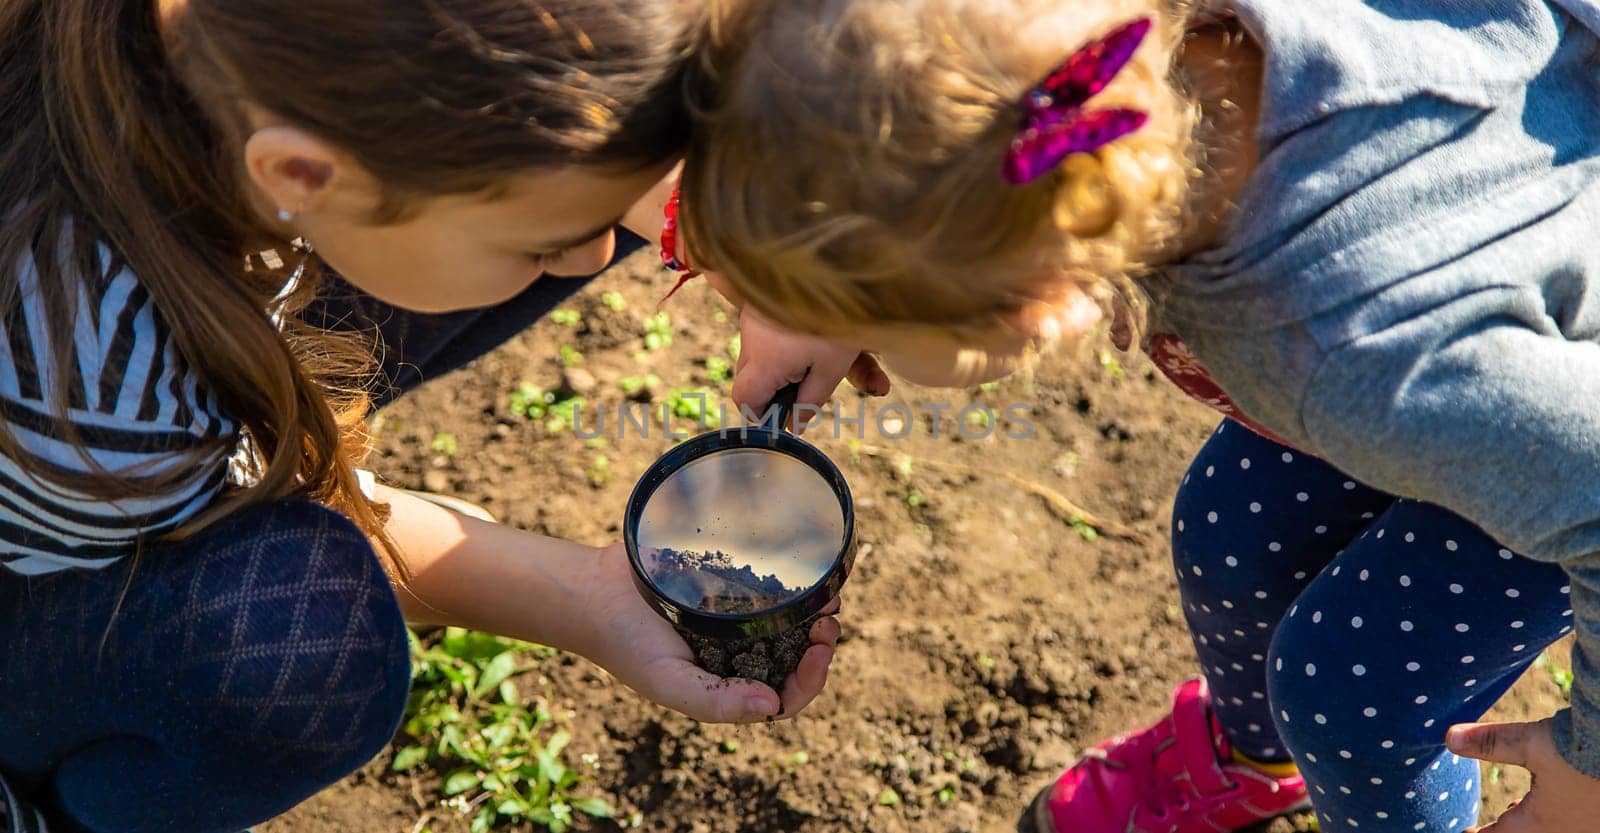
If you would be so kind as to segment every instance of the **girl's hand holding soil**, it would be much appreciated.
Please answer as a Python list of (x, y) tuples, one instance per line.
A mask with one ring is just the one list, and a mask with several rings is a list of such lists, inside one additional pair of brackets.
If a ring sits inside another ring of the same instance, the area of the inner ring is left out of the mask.
[(666, 620), (648, 607), (635, 588), (625, 549), (620, 543), (600, 549), (594, 563), (588, 601), (584, 608), (596, 629), (594, 645), (580, 651), (643, 696), (704, 722), (749, 723), (793, 716), (811, 702), (823, 689), (840, 631), (837, 620), (828, 615), (814, 623), (810, 632), (812, 643), (794, 674), (785, 682), (781, 695), (762, 683), (740, 679), (723, 679), (698, 667), (691, 649)]
[(762, 684), (746, 680), (724, 680), (695, 666), (691, 649), (662, 618), (648, 607), (634, 586), (625, 548), (620, 544), (596, 548), (461, 516), (408, 494), (379, 485), (376, 495), (391, 506), (389, 528), (396, 539), (406, 541), (405, 557), (414, 577), (396, 588), (408, 620), (414, 624), (456, 625), (547, 645), (586, 657), (644, 696), (699, 720), (711, 722), (755, 722), (793, 715), (805, 707), (823, 688), (840, 628), (832, 616), (818, 620), (810, 632), (812, 644), (781, 694)]
[(1493, 763), (1514, 765), (1529, 770), (1533, 776), (1533, 784), (1527, 796), (1514, 804), (1495, 823), (1471, 828), (1467, 833), (1575, 833), (1594, 829), (1594, 820), (1600, 817), (1600, 782), (1571, 767), (1559, 753), (1553, 737), (1551, 718), (1533, 723), (1507, 724), (1464, 724), (1453, 727), (1447, 737), (1447, 746), (1461, 756)]

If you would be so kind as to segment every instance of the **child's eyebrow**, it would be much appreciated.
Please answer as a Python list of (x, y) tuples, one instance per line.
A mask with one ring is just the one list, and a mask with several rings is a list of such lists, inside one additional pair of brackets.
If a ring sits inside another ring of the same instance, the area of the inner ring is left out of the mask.
[(557, 251), (577, 247), (593, 241), (597, 239), (620, 225), (625, 215), (619, 215), (612, 220), (602, 224), (591, 230), (559, 240), (543, 244), (541, 248), (551, 251)]

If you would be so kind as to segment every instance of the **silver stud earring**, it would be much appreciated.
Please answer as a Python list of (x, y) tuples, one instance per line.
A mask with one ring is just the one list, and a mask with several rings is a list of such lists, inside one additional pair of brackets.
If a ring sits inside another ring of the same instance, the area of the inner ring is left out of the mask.
[(280, 222), (289, 223), (293, 218), (293, 213), (286, 209), (279, 208), (277, 212), (277, 218)]

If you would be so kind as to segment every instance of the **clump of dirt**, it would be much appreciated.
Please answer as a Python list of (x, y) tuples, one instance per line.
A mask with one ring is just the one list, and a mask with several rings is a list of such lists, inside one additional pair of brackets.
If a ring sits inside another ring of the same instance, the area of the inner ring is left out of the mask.
[[(651, 561), (651, 575), (658, 589), (669, 598), (710, 614), (751, 614), (769, 610), (793, 598), (800, 589), (788, 587), (773, 574), (760, 575), (748, 564), (736, 564), (732, 557), (720, 551), (694, 552), (660, 549)], [(800, 626), (764, 637), (719, 639), (680, 630), (702, 668), (720, 677), (737, 677), (759, 681), (780, 690), (785, 679), (795, 671), (809, 644), (810, 620)]]
[(765, 637), (728, 640), (711, 638), (685, 632), (680, 632), (691, 646), (698, 664), (711, 673), (724, 678), (735, 677), (756, 680), (781, 691), (783, 682), (794, 672), (810, 643), (809, 633), (812, 621), (808, 621), (799, 626)]

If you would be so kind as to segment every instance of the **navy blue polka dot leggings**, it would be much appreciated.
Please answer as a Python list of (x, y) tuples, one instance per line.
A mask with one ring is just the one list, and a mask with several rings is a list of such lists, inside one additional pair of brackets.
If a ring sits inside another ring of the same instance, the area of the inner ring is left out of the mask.
[(1471, 523), (1437, 506), (1397, 498), (1358, 483), (1322, 461), (1273, 442), (1229, 420), (1206, 443), (1183, 480), (1174, 509), (1174, 554), (1185, 613), (1219, 718), (1236, 750), (1259, 761), (1294, 761), (1305, 776), (1324, 830), (1460, 832), (1475, 822), (1479, 804), (1479, 770), (1476, 762), (1456, 757), (1442, 746), (1447, 728), (1483, 714), (1547, 646), (1573, 629), (1569, 582), (1562, 568), (1524, 558), (1504, 548)]

